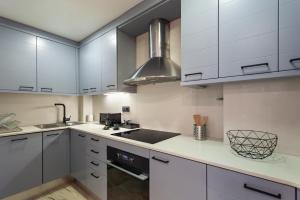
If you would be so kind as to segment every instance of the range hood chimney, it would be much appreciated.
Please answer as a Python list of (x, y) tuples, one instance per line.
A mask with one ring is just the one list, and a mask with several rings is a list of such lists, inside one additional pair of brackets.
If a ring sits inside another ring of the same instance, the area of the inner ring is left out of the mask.
[(169, 37), (170, 33), (169, 22), (163, 19), (155, 19), (151, 21), (149, 29), (149, 55), (150, 59), (144, 64), (140, 67), (137, 70), (130, 78), (124, 81), (124, 84), (129, 85), (143, 85), (153, 83), (159, 83), (164, 82), (175, 81), (180, 80), (181, 74), (180, 67), (170, 59), (170, 46)]

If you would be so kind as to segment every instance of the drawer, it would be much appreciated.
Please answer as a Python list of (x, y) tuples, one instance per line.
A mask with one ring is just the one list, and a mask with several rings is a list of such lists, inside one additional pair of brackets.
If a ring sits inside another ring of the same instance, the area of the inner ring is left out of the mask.
[(106, 160), (106, 148), (101, 146), (96, 146), (89, 144), (87, 148), (87, 155), (95, 159), (105, 162)]
[(107, 167), (106, 163), (103, 162), (98, 160), (99, 159), (92, 158), (94, 157), (87, 156), (87, 166), (92, 169), (96, 171), (96, 172), (102, 176), (106, 176), (107, 174)]
[(88, 134), (87, 140), (89, 145), (103, 147), (105, 147), (105, 140), (102, 138), (97, 136), (89, 135)]
[(295, 188), (273, 182), (258, 178), (230, 171), (215, 167), (209, 166), (207, 168), (207, 186), (208, 200), (274, 200), (278, 199), (287, 200), (295, 200)]
[(88, 178), (87, 179), (87, 185), (86, 185), (89, 190), (95, 195), (102, 200), (106, 200), (107, 198), (107, 180), (106, 176), (101, 176), (101, 174), (95, 170), (91, 168), (88, 168), (87, 173)]

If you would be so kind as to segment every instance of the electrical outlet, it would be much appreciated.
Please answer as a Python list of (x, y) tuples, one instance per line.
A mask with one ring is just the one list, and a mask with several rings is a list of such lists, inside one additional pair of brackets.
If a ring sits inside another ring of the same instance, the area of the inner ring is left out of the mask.
[(128, 106), (122, 106), (122, 112), (126, 113), (124, 112), (130, 112), (130, 107)]

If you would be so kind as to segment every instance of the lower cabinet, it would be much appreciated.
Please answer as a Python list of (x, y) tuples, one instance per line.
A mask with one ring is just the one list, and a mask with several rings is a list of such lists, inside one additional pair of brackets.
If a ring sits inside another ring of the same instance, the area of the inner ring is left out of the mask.
[(91, 191), (95, 195), (102, 200), (107, 200), (107, 168), (104, 159), (106, 159), (106, 153), (105, 149), (106, 146), (103, 139), (99, 137), (94, 136), (80, 132), (72, 130), (71, 135), (71, 175), (84, 186)]
[(0, 138), (0, 160), (1, 158), (0, 167), (0, 199), (31, 188), (42, 184), (42, 133), (34, 133), (36, 134), (21, 135), (8, 137), (4, 137)]
[(44, 183), (66, 176), (68, 176), (70, 172), (70, 150), (69, 152), (70, 147), (69, 145), (70, 141), (69, 137), (70, 137), (69, 131), (67, 128), (66, 130), (62, 130), (46, 132), (43, 133), (43, 181)]
[(254, 177), (230, 171), (215, 167), (209, 166), (207, 168), (207, 200), (263, 200), (272, 200), (276, 199), (289, 200), (295, 200), (295, 188), (280, 184)]
[(87, 178), (86, 173), (87, 167), (86, 163), (87, 163), (86, 151), (87, 147), (87, 134), (72, 130), (71, 133), (71, 176), (73, 177), (83, 185), (86, 186)]
[(184, 199), (189, 200), (206, 200), (206, 165), (188, 160), (172, 156), (165, 154), (152, 151), (150, 154), (150, 200), (182, 200)]
[[(87, 182), (86, 187), (95, 195), (102, 200), (106, 200), (107, 198), (107, 176), (105, 175), (106, 167), (106, 163), (101, 162), (97, 161), (93, 160), (95, 161), (90, 161), (94, 163), (92, 166), (88, 166), (87, 171)], [(97, 166), (94, 165), (96, 164)]]

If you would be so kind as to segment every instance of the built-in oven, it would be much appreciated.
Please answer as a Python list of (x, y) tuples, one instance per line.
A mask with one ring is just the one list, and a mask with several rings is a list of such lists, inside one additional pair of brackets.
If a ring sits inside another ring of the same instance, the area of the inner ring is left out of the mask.
[(108, 200), (149, 200), (149, 159), (127, 152), (113, 147), (107, 146), (107, 182), (108, 180), (107, 188), (108, 192), (107, 193)]

